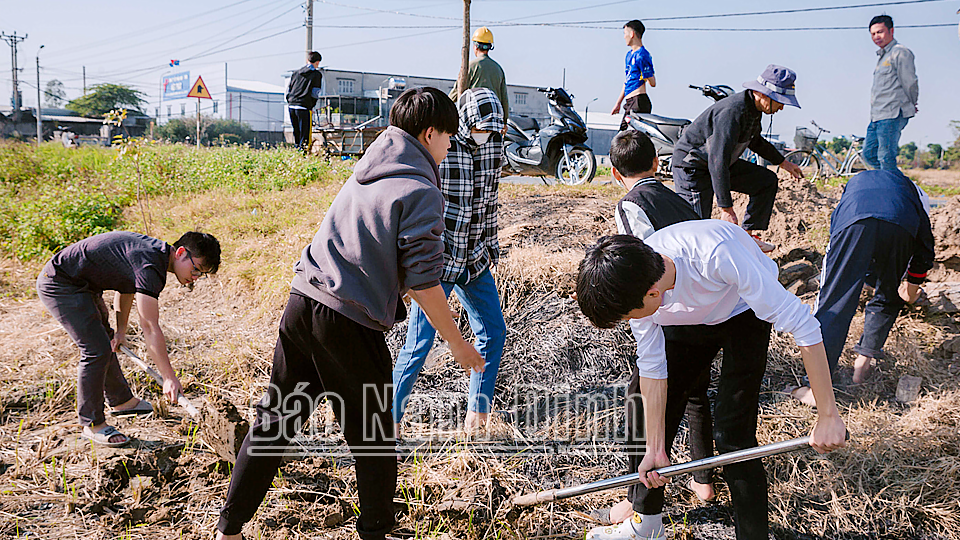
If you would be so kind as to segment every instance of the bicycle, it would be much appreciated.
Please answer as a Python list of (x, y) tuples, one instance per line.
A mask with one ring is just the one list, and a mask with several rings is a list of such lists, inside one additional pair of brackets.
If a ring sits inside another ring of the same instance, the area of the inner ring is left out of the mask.
[(819, 130), (814, 136), (813, 130), (800, 126), (796, 128), (794, 142), (798, 148), (790, 152), (785, 156), (785, 160), (798, 165), (803, 172), (805, 178), (815, 181), (820, 179), (826, 167), (830, 172), (825, 176), (852, 176), (864, 170), (870, 169), (862, 155), (862, 144), (865, 138), (851, 135), (852, 143), (842, 158), (818, 142), (821, 134), (831, 132), (818, 125), (814, 120), (810, 123)]

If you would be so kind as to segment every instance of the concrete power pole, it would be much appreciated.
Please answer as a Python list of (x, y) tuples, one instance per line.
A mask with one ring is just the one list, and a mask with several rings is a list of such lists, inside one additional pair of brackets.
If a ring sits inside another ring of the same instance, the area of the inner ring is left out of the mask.
[(463, 37), (462, 62), (460, 71), (457, 82), (457, 97), (465, 90), (468, 80), (468, 73), (470, 57), (470, 10), (471, 0), (463, 0), (464, 7), (463, 18)]
[(17, 36), (15, 31), (12, 35), (4, 33), (0, 34), (0, 38), (7, 42), (11, 46), (12, 60), (12, 78), (13, 92), (12, 105), (15, 113), (20, 110), (21, 104), (18, 80), (17, 48), (18, 43), (23, 41), (29, 36)]
[(313, 49), (313, 0), (306, 0), (307, 13), (306, 18), (306, 54), (309, 54)]
[(36, 122), (37, 134), (37, 146), (39, 147), (42, 141), (42, 129), (41, 94), (40, 77), (39, 54), (40, 49), (44, 48), (44, 45), (41, 45), (37, 52), (36, 61), (36, 73), (37, 95)]

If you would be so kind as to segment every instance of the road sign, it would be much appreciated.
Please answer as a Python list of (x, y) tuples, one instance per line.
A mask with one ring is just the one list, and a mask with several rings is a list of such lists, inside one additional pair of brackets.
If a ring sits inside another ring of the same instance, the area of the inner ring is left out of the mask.
[(184, 98), (189, 90), (188, 84), (189, 84), (190, 73), (188, 71), (162, 77), (162, 93), (164, 101), (173, 99)]
[(198, 80), (194, 83), (186, 97), (192, 98), (213, 99), (207, 87), (203, 81), (201, 76), (198, 76)]

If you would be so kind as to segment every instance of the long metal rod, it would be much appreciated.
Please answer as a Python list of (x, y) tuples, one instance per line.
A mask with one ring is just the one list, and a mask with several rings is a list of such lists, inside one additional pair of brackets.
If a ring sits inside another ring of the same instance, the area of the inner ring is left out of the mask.
[[(120, 350), (126, 354), (136, 364), (159, 384), (163, 387), (164, 381), (162, 376), (140, 358), (130, 349), (126, 345), (121, 345)], [(181, 392), (178, 396), (177, 403), (186, 410), (193, 417), (199, 416), (199, 411)]]
[[(732, 452), (689, 462), (667, 466), (655, 471), (662, 476), (667, 477), (704, 470), (793, 451), (809, 447), (810, 436), (790, 440)], [(518, 506), (529, 506), (544, 502), (549, 502), (606, 490), (624, 487), (640, 483), (639, 474), (630, 474), (572, 487), (543, 491), (514, 498), (513, 503)]]

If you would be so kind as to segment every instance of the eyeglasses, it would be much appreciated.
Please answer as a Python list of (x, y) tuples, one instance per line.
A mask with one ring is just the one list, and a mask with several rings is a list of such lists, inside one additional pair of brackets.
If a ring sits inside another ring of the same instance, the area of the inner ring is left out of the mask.
[(201, 270), (197, 265), (192, 255), (189, 250), (185, 250), (189, 257), (193, 268), (191, 273), (200, 277), (205, 277), (210, 273)]

